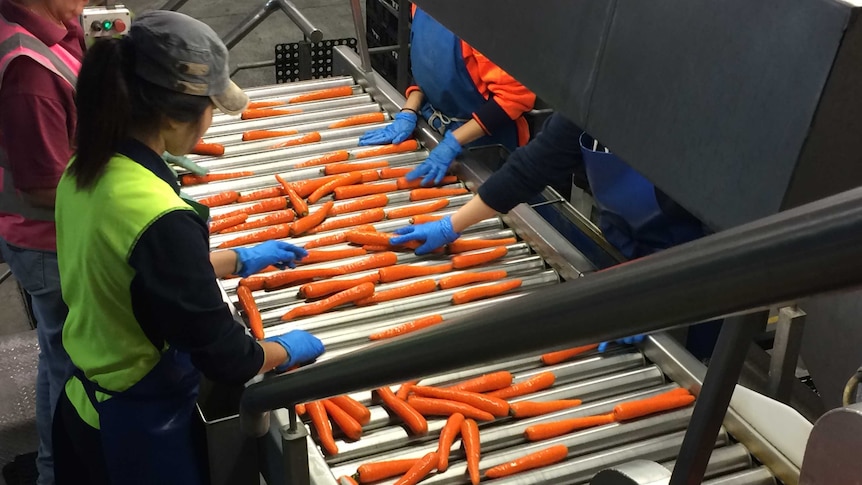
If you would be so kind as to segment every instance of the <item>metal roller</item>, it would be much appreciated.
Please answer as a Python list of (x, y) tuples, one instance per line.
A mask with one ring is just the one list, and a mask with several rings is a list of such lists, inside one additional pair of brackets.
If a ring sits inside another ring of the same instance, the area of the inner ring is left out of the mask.
[[(736, 472), (750, 468), (753, 464), (752, 458), (747, 448), (739, 443), (713, 449), (705, 474), (705, 478), (711, 478)], [(676, 461), (669, 461), (661, 464), (670, 471), (673, 471)]]
[(313, 91), (344, 86), (351, 86), (355, 85), (355, 80), (349, 76), (338, 76), (329, 78), (294, 82), (246, 89), (243, 90), (251, 100), (258, 100), (267, 97), (289, 95), (294, 95)]
[[(250, 153), (265, 151), (278, 144), (303, 135), (301, 134), (280, 137), (229, 145), (225, 145), (225, 153), (219, 159)], [(315, 146), (321, 143), (349, 138), (358, 140), (366, 131), (381, 128), (389, 123), (376, 123), (351, 127), (332, 129), (324, 129), (319, 132), (322, 141), (299, 146)], [(201, 156), (192, 155), (190, 159), (196, 159)]]
[[(330, 130), (331, 120), (326, 120), (317, 122), (307, 123), (291, 126), (289, 130), (295, 130), (298, 135), (316, 131), (321, 132), (325, 130)], [(238, 133), (229, 134), (217, 136), (207, 136), (206, 142), (211, 143), (218, 143), (226, 146), (242, 143), (249, 143), (242, 140), (243, 134), (238, 132)], [(358, 127), (366, 127), (366, 129), (371, 129), (372, 124), (366, 124), (364, 125), (355, 125)], [(384, 121), (392, 119), (387, 113), (383, 113)], [(279, 138), (271, 138), (271, 140), (276, 140)]]
[[(372, 103), (370, 95), (362, 93), (349, 96), (297, 104), (293, 108), (287, 107), (284, 109), (296, 109), (298, 113), (277, 116), (272, 118), (285, 118), (283, 117), (313, 112), (327, 112), (335, 108), (341, 108), (349, 106), (364, 105), (377, 106)], [(213, 127), (228, 125), (237, 125), (248, 120), (241, 120), (241, 115), (230, 115), (222, 113), (213, 116)]]
[[(294, 98), (295, 96), (313, 92), (319, 90), (313, 90), (297, 93), (272, 95), (270, 96), (257, 97), (252, 101), (276, 101), (285, 102), (286, 104), (272, 107), (276, 109), (300, 109), (304, 111), (306, 106), (316, 102), (343, 99), (353, 96), (361, 95), (365, 94), (361, 87), (357, 85), (351, 85), (353, 92), (351, 96), (343, 96), (314, 101), (310, 101), (294, 103), (289, 103), (290, 99)], [(213, 124), (223, 123), (227, 120), (238, 120), (242, 119), (240, 115), (231, 115), (219, 112), (213, 116)]]
[(325, 111), (313, 111), (283, 116), (262, 118), (258, 119), (226, 123), (211, 127), (204, 136), (205, 140), (212, 137), (235, 133), (240, 133), (248, 130), (288, 128), (292, 126), (327, 120), (336, 120), (363, 114), (380, 112), (379, 106), (375, 104), (358, 104)]
[(761, 466), (757, 468), (740, 472), (703, 482), (703, 485), (776, 485), (777, 482), (766, 467)]

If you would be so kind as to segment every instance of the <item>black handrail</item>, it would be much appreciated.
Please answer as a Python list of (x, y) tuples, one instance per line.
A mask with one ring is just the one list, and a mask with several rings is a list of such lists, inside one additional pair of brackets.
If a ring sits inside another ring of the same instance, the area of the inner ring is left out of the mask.
[(248, 433), (259, 434), (265, 431), (265, 411), (344, 393), (366, 389), (491, 361), (655, 331), (720, 316), (786, 302), (810, 295), (862, 285), (862, 187), (641, 259), (518, 298), (439, 326), (353, 352), (288, 374), (251, 385), (244, 392), (241, 403), (242, 425)]

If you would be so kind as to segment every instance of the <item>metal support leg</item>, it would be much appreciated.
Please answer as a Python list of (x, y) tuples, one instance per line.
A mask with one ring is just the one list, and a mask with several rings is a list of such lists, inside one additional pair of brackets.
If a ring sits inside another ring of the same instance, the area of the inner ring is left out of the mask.
[(279, 9), (283, 11), (303, 33), (306, 39), (312, 42), (318, 42), (322, 40), (323, 36), (322, 32), (311, 24), (309, 20), (302, 14), (294, 4), (287, 0), (267, 0), (259, 9), (248, 16), (236, 27), (222, 39), (228, 49), (232, 48), (269, 16), (270, 14)]
[(408, 86), (408, 67), (409, 49), (410, 27), (409, 29), (410, 2), (404, 2), (399, 3), (398, 28), (397, 38), (398, 46), (397, 73), (397, 88), (399, 92), (404, 93)]
[(764, 329), (768, 315), (765, 311), (751, 314), (729, 318), (725, 320), (691, 418), (669, 485), (688, 485), (701, 483), (721, 425), (738, 379), (750, 344), (755, 336)]
[(312, 54), (311, 43), (306, 40), (298, 42), (299, 54), (298, 62), (299, 76), (299, 80), (308, 80), (312, 79), (312, 74), (311, 70), (312, 64)]
[(351, 9), (356, 33), (358, 51), (360, 59), (360, 67), (363, 72), (367, 73), (372, 71), (369, 51), (367, 42), (365, 25), (362, 16), (361, 6), (359, 0), (350, 0)]
[(297, 424), (297, 419), (295, 409), (289, 409), (290, 421), (290, 425), (281, 429), (283, 455), (284, 459), (284, 470), (285, 484), (294, 485), (310, 485), (310, 477), (308, 461), (307, 436), (307, 432), (305, 427)]
[(772, 357), (770, 363), (769, 376), (767, 387), (768, 394), (775, 399), (785, 403), (789, 403), (793, 383), (795, 379), (795, 372), (803, 335), (806, 313), (795, 307), (782, 307), (779, 311), (774, 340)]

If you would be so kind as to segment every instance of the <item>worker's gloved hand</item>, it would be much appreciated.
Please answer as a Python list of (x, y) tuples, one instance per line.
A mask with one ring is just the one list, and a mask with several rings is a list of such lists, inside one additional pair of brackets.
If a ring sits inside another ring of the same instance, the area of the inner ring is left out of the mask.
[(642, 342), (645, 338), (645, 335), (636, 335), (619, 339), (612, 342), (603, 342), (599, 344), (598, 349), (599, 352), (604, 352), (608, 346), (612, 343), (632, 345)]
[(167, 163), (181, 167), (189, 171), (195, 175), (201, 176), (208, 173), (208, 169), (200, 166), (193, 161), (184, 156), (179, 156), (173, 155), (166, 151), (162, 156)]
[(445, 176), (448, 169), (454, 158), (460, 154), (462, 150), (460, 143), (456, 139), (451, 131), (447, 131), (442, 141), (431, 152), (427, 159), (415, 169), (406, 175), (406, 179), (410, 182), (423, 176), (422, 185), (439, 184)]
[(293, 330), (285, 334), (266, 339), (267, 341), (278, 343), (284, 348), (288, 355), (288, 359), (282, 364), (276, 367), (276, 372), (284, 372), (296, 366), (311, 362), (324, 353), (325, 349), (323, 344), (317, 337), (303, 330)]
[(390, 238), (390, 244), (395, 245), (402, 244), (412, 241), (419, 241), (424, 243), (415, 250), (415, 254), (420, 255), (427, 254), (459, 238), (460, 234), (454, 231), (451, 221), (451, 216), (447, 216), (442, 219), (432, 222), (423, 224), (406, 226), (398, 229), (394, 232), (400, 236)]
[(285, 267), (295, 268), (295, 261), (299, 260), (305, 257), (307, 253), (304, 249), (282, 241), (268, 241), (249, 248), (240, 248), (234, 249), (237, 255), (238, 266), (237, 274), (242, 277), (247, 277), (257, 272), (270, 265), (274, 265), (282, 269)]
[(359, 139), (359, 146), (369, 145), (396, 144), (403, 142), (411, 136), (416, 126), (417, 118), (416, 114), (411, 112), (401, 112), (396, 114), (392, 123), (385, 127), (367, 132)]

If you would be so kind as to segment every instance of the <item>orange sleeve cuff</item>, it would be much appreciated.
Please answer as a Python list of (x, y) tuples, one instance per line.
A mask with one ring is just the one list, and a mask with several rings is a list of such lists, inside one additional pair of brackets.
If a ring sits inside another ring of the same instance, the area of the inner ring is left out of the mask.
[(405, 96), (409, 98), (410, 94), (416, 91), (421, 91), (420, 87), (417, 85), (413, 85), (409, 87), (408, 87), (406, 91), (405, 92)]

